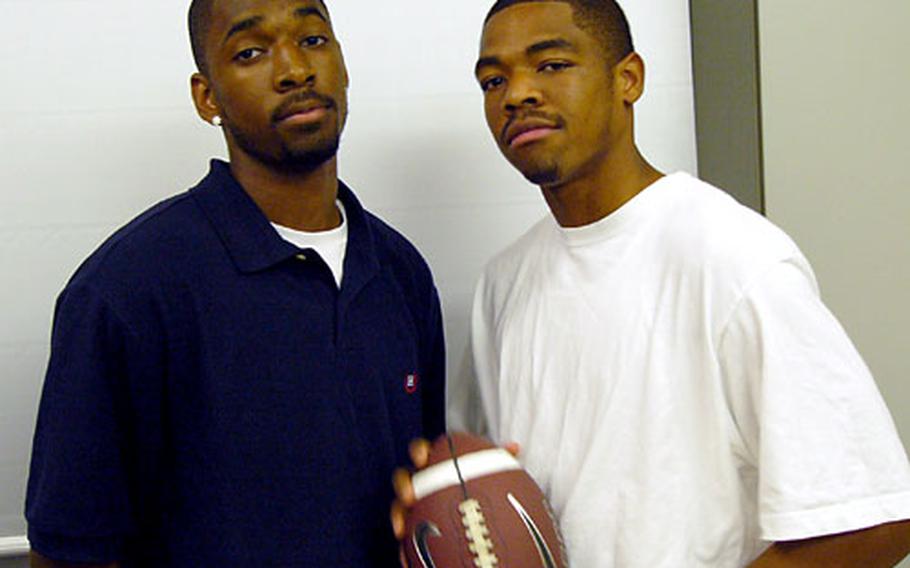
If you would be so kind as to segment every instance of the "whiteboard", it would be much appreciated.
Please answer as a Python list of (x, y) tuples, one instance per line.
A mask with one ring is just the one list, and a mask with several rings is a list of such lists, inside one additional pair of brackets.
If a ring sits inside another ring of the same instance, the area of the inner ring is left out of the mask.
[[(54, 300), (75, 268), (105, 237), (154, 202), (189, 188), (206, 173), (208, 158), (226, 154), (219, 132), (198, 120), (190, 103), (188, 78), (194, 70), (185, 27), (187, 0), (2, 0), (8, 22), (4, 57), (0, 58), (0, 236), (0, 368), (0, 542), (19, 542), (26, 529), (22, 511), (35, 415), (46, 362)], [(327, 0), (351, 75), (350, 114), (339, 157), (340, 176), (355, 190), (365, 206), (394, 225), (419, 247), (432, 267), (444, 306), (451, 376), (465, 349), (469, 306), (474, 282), (485, 261), (547, 212), (541, 197), (499, 154), (484, 124), (481, 94), (472, 77), (482, 20), (492, 0), (429, 1), (425, 0)], [(696, 170), (688, 8), (687, 0), (629, 0), (627, 9), (637, 44), (648, 65), (648, 88), (636, 115), (639, 143), (647, 157), (662, 171)]]

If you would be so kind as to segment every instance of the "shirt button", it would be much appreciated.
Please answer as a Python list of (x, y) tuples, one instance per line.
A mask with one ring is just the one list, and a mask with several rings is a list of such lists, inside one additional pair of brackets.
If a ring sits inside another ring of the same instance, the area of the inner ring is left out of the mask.
[(307, 259), (306, 255), (301, 253), (301, 254), (296, 255), (296, 258), (301, 261), (306, 261)]

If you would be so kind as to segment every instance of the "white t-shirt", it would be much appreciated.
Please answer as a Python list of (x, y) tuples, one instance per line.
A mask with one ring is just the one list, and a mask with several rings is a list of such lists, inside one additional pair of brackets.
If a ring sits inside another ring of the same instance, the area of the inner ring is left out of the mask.
[(330, 269), (340, 290), (343, 277), (343, 267), (348, 237), (348, 228), (344, 206), (339, 200), (335, 202), (341, 217), (341, 226), (327, 231), (313, 232), (300, 231), (273, 223), (272, 225), (282, 238), (301, 249), (312, 249), (318, 254)]
[(774, 541), (833, 534), (910, 517), (910, 467), (890, 416), (867, 369), (840, 325), (820, 300), (811, 267), (792, 241), (780, 230), (721, 191), (680, 172), (657, 181), (608, 217), (583, 228), (563, 229), (549, 215), (489, 264), (477, 287), (472, 324), (474, 380), (451, 385), (450, 424), (486, 433), (499, 442), (518, 441), (523, 463), (549, 496), (562, 527), (572, 565), (577, 568), (720, 568), (746, 565)]

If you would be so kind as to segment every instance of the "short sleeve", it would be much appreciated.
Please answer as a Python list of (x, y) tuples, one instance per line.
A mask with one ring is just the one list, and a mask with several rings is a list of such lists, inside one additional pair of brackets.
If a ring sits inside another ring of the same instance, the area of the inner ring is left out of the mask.
[(810, 267), (801, 257), (777, 264), (747, 289), (725, 328), (719, 344), (719, 356), (734, 419), (758, 474), (758, 508), (762, 538), (769, 541), (791, 540), (855, 530), (910, 517), (910, 468), (893, 421), (869, 371), (840, 324), (821, 301)]
[(39, 407), (26, 499), (26, 515), (32, 548), (51, 559), (77, 563), (107, 563), (118, 559), (124, 535), (132, 530), (123, 451), (125, 432), (124, 344), (128, 332), (103, 299), (89, 288), (76, 286), (63, 291), (56, 307), (50, 358)]

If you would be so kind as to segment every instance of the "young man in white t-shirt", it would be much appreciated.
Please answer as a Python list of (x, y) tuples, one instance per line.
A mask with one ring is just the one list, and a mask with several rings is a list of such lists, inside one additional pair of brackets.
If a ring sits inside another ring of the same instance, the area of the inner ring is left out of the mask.
[[(490, 263), (477, 286), (472, 324), (473, 379), (453, 385), (450, 422), (520, 446), (522, 462), (547, 492), (561, 525), (573, 567), (655, 568), (817, 566), (891, 567), (910, 551), (910, 472), (905, 452), (869, 372), (839, 324), (821, 302), (811, 268), (794, 243), (778, 229), (719, 190), (682, 173), (665, 176), (645, 161), (634, 144), (633, 106), (644, 90), (644, 64), (634, 51), (625, 16), (612, 0), (497, 1), (485, 23), (476, 75), (484, 92), (487, 123), (504, 156), (540, 189), (552, 213)], [(409, 503), (407, 476), (398, 476), (400, 497)]]

